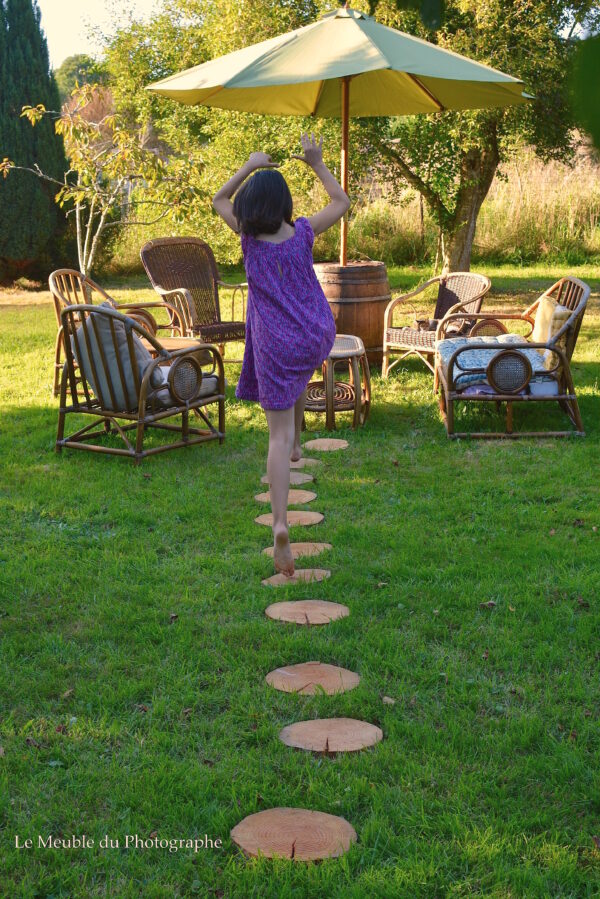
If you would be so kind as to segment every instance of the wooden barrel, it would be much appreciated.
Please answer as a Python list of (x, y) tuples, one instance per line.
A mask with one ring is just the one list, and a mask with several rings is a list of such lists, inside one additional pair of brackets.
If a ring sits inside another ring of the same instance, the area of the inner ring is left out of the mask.
[(327, 298), (335, 320), (337, 333), (354, 335), (361, 338), (365, 346), (370, 364), (380, 365), (382, 360), (383, 326), (385, 309), (391, 298), (386, 268), (384, 262), (370, 261), (368, 262), (352, 262), (344, 266), (334, 263), (315, 263), (314, 268), (318, 279)]

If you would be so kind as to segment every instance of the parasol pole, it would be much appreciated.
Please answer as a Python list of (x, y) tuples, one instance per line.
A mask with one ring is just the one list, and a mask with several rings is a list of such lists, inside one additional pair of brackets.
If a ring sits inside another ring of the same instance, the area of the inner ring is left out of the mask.
[[(349, 86), (350, 78), (346, 76), (341, 79), (342, 144), (341, 145), (341, 185), (346, 194), (348, 191), (348, 149), (349, 127)], [(347, 263), (347, 243), (348, 213), (346, 212), (341, 221), (340, 246), (340, 265), (345, 266)]]

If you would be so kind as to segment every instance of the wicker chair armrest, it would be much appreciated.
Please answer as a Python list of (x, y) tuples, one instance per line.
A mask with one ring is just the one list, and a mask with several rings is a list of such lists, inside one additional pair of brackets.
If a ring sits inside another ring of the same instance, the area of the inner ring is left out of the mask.
[[(169, 353), (169, 359), (174, 360), (182, 356), (200, 353), (209, 355), (212, 359), (212, 367), (210, 374), (218, 370), (219, 386), (219, 392), (224, 394), (225, 390), (225, 379), (223, 358), (218, 348), (214, 345), (198, 341), (194, 341), (194, 346), (192, 347), (175, 350)], [(201, 362), (204, 366), (207, 363)]]
[(185, 288), (172, 289), (167, 291), (160, 288), (156, 288), (167, 308), (176, 310), (176, 317), (173, 321), (173, 330), (177, 329), (182, 336), (184, 336), (192, 331), (193, 327), (192, 315), (190, 310), (193, 309), (193, 299), (189, 290)]
[(185, 333), (183, 324), (180, 313), (174, 306), (167, 302), (158, 300), (160, 301), (149, 301), (124, 303), (120, 304), (116, 307), (118, 311), (127, 310), (134, 312), (138, 309), (142, 311), (153, 308), (166, 310), (169, 316), (169, 322), (164, 324), (158, 323), (149, 312), (148, 316), (152, 321), (155, 335), (158, 330), (165, 329), (176, 331), (181, 337)]
[(417, 309), (411, 304), (406, 302), (406, 297), (402, 298), (392, 299), (386, 308), (384, 315), (384, 332), (389, 328), (393, 327), (394, 310), (400, 305), (403, 307), (402, 311), (408, 313), (412, 313), (416, 319), (418, 315)]

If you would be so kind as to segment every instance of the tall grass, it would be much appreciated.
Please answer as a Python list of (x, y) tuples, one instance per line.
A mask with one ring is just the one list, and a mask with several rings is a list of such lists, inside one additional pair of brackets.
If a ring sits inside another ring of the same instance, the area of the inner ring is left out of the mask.
[[(473, 250), (473, 262), (524, 264), (536, 261), (576, 264), (600, 262), (600, 163), (587, 152), (581, 151), (572, 167), (554, 161), (544, 164), (527, 149), (499, 172), (480, 212)], [(381, 259), (389, 265), (432, 263), (436, 257), (438, 234), (437, 225), (414, 191), (407, 189), (399, 201), (386, 198), (385, 190), (368, 192), (355, 206), (349, 225), (348, 256), (355, 259)], [(151, 228), (133, 227), (124, 231), (115, 246), (110, 267), (113, 272), (134, 272), (140, 269), (139, 249), (146, 239), (170, 233), (190, 233), (189, 227), (180, 226), (178, 230), (161, 222)], [(315, 258), (319, 260), (335, 259), (338, 251), (339, 229), (334, 228), (319, 237), (315, 244)], [(380, 195), (372, 200), (373, 192)]]

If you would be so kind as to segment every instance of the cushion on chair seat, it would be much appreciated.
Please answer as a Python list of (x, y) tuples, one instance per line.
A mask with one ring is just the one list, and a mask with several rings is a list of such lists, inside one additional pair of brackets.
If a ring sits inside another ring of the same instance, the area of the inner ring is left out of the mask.
[[(447, 339), (439, 342), (436, 347), (439, 359), (446, 375), (451, 357), (456, 350), (471, 343), (484, 344), (489, 345), (489, 349), (485, 348), (475, 349), (461, 354), (458, 358), (459, 369), (455, 361), (453, 369), (454, 386), (457, 391), (476, 384), (486, 384), (486, 369), (493, 356), (502, 349), (509, 349), (511, 345), (523, 343), (523, 338), (515, 334), (503, 334), (495, 336), (487, 336), (471, 338), (461, 337)], [(528, 358), (532, 368), (532, 380), (544, 379), (547, 374), (544, 357), (544, 351), (526, 348), (517, 350)], [(482, 371), (471, 371), (474, 369), (482, 369)]]
[(400, 328), (390, 328), (386, 330), (385, 335), (386, 342), (390, 347), (409, 348), (413, 347), (434, 352), (436, 344), (435, 341), (436, 330), (419, 330), (409, 327), (404, 327)]
[[(167, 408), (180, 405), (178, 401), (172, 396), (168, 386), (168, 379), (169, 371), (171, 366), (167, 365), (165, 366), (159, 366), (158, 370), (162, 379), (162, 385), (151, 398), (154, 405), (158, 405), (162, 408)], [(195, 399), (202, 399), (219, 393), (218, 383), (218, 379), (217, 375), (203, 375), (199, 393)]]

